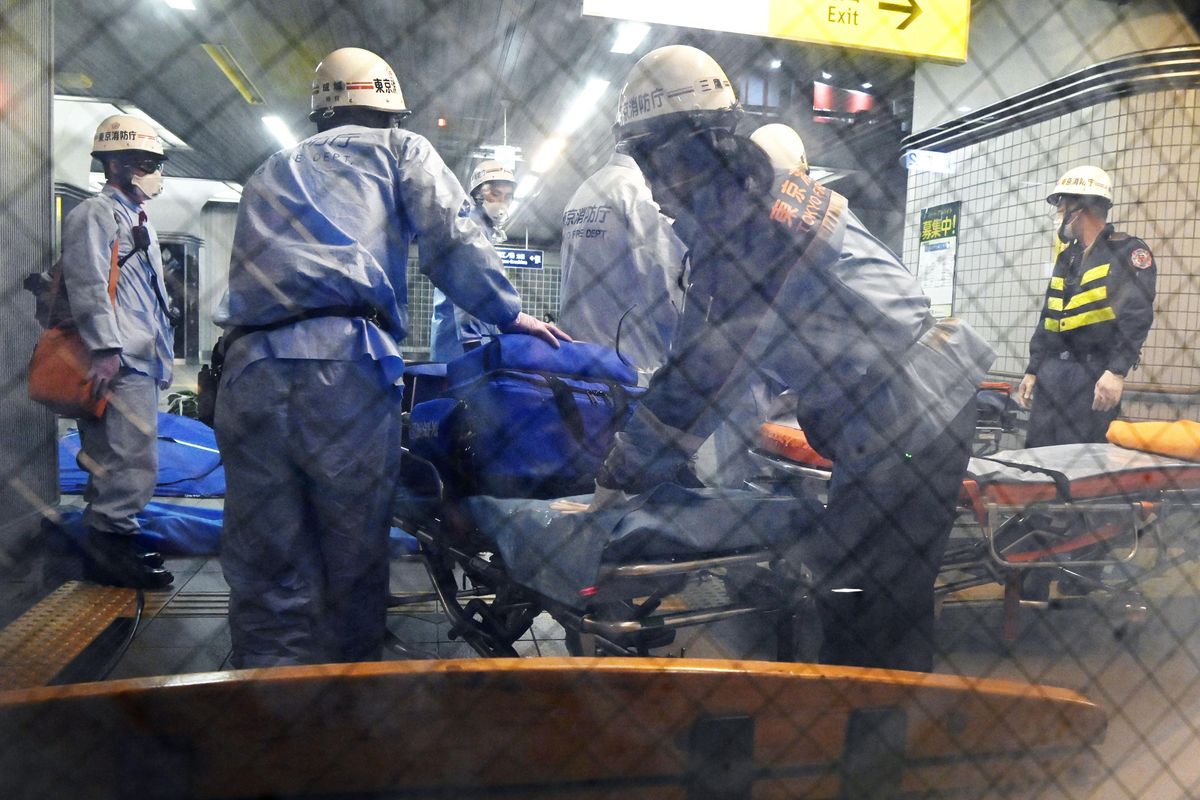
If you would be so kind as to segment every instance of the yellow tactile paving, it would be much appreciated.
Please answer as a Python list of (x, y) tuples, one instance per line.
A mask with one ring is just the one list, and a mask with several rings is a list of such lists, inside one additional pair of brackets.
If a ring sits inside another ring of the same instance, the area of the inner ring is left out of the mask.
[(136, 594), (134, 590), (72, 581), (66, 583), (0, 631), (0, 689), (23, 688), (46, 685), (118, 617), (134, 615)]

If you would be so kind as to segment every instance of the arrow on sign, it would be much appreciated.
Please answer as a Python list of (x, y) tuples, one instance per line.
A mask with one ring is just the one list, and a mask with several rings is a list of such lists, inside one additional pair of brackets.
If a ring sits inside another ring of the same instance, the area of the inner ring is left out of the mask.
[(879, 10), (904, 12), (909, 15), (897, 26), (897, 30), (903, 30), (909, 26), (922, 12), (922, 11), (916, 0), (907, 0), (907, 4), (887, 2), (879, 2)]

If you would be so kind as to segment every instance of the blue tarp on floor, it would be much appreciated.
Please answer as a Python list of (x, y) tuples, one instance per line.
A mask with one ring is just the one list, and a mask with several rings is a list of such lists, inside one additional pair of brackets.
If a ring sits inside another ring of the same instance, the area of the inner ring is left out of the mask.
[[(222, 498), (225, 494), (225, 475), (213, 430), (202, 422), (175, 414), (159, 413), (158, 418), (159, 472), (155, 497)], [(151, 501), (139, 516), (142, 532), (138, 541), (145, 546), (170, 556), (209, 556), (218, 554), (223, 513), (221, 508), (189, 506)], [(83, 494), (89, 475), (77, 464), (80, 442), (78, 430), (72, 428), (59, 440), (60, 491), (64, 494)], [(81, 510), (63, 511), (63, 530), (70, 539), (78, 542), (85, 534)], [(391, 556), (417, 552), (417, 540), (393, 527), (390, 538)]]
[[(171, 497), (223, 497), (225, 493), (225, 476), (213, 430), (197, 420), (173, 414), (159, 413), (158, 422), (159, 475), (155, 495)], [(65, 494), (81, 494), (86, 487), (88, 475), (77, 463), (80, 444), (78, 429), (72, 428), (59, 440), (60, 491)]]

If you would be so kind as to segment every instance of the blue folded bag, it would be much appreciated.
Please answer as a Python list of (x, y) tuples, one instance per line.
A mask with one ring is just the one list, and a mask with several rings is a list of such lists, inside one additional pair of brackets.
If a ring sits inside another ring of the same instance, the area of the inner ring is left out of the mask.
[(452, 494), (483, 494), (502, 497), (551, 498), (589, 492), (615, 433), (623, 427), (644, 389), (636, 387), (636, 372), (611, 349), (592, 344), (563, 342), (558, 349), (532, 336), (505, 334), (449, 363), (447, 372), (453, 407), (441, 401), (417, 404), (412, 413), (413, 451), (437, 464)]

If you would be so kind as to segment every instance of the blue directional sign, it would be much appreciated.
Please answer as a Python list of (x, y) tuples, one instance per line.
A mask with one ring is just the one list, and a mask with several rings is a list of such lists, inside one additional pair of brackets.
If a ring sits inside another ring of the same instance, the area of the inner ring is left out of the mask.
[(544, 251), (506, 247), (501, 246), (496, 248), (500, 255), (504, 268), (527, 269), (543, 269)]

